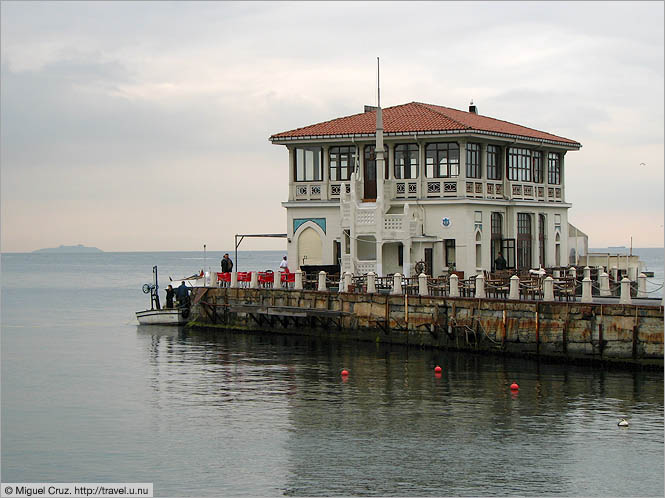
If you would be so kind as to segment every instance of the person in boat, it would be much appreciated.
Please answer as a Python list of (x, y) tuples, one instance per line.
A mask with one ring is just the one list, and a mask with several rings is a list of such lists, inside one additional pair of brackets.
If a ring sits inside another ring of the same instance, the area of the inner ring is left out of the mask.
[(181, 284), (175, 291), (175, 293), (179, 306), (189, 306), (189, 290), (184, 281), (183, 280)]
[(287, 258), (287, 256), (285, 255), (282, 260), (280, 264), (280, 271), (284, 272), (285, 273), (289, 273), (288, 263)]
[(173, 308), (174, 302), (175, 291), (172, 286), (172, 285), (169, 284), (167, 289), (166, 290), (166, 308)]
[(224, 273), (231, 272), (233, 267), (233, 263), (231, 259), (230, 258), (228, 253), (226, 253), (221, 261), (221, 265), (222, 273)]
[(495, 270), (499, 271), (504, 270), (505, 270), (507, 265), (506, 261), (501, 252), (499, 252), (497, 257), (495, 260)]

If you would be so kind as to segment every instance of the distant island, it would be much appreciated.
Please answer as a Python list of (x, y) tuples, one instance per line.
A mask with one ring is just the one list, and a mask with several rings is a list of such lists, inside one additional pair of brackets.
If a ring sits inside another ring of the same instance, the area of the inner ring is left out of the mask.
[(95, 247), (87, 247), (81, 244), (69, 246), (64, 245), (54, 248), (44, 248), (32, 251), (34, 253), (103, 253), (104, 251)]

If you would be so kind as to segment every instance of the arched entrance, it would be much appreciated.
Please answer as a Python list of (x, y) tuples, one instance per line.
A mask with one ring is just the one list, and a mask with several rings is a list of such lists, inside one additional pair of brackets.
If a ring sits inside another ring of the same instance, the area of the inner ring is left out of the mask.
[(298, 266), (307, 265), (322, 265), (322, 241), (317, 231), (310, 227), (306, 227), (301, 233), (298, 239)]

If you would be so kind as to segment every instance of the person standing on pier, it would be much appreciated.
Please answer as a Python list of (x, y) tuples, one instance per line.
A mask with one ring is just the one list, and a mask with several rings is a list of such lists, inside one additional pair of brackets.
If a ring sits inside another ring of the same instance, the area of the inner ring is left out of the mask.
[(288, 263), (286, 254), (283, 258), (283, 259), (280, 264), (280, 270), (284, 272), (285, 273), (289, 273)]
[(172, 285), (169, 284), (167, 289), (166, 290), (166, 308), (173, 308), (175, 291), (172, 286)]
[(175, 290), (175, 294), (178, 301), (179, 306), (189, 306), (189, 290), (184, 281), (182, 281), (181, 285)]
[(231, 272), (233, 267), (233, 263), (231, 259), (230, 258), (228, 253), (225, 253), (222, 260), (221, 261), (221, 265), (222, 273), (226, 273)]

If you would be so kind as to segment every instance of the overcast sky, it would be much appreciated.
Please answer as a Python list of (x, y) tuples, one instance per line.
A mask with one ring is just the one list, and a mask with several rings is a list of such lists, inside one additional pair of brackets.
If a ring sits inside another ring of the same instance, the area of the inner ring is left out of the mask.
[[(631, 235), (634, 247), (663, 247), (664, 198), (664, 2), (388, 2), (294, 2), (1, 2), (1, 250), (20, 251), (81, 243), (108, 251), (179, 250), (231, 250), (234, 234), (286, 232), (287, 159), (286, 147), (269, 144), (271, 134), (363, 111), (363, 104), (376, 104), (376, 56), (381, 58), (382, 105), (386, 107), (416, 101), (467, 110), (471, 98), (482, 114), (578, 140), (583, 149), (566, 154), (566, 200), (572, 204), (568, 219), (590, 236), (590, 246), (629, 245)], [(280, 249), (284, 240), (247, 240), (242, 249)]]

